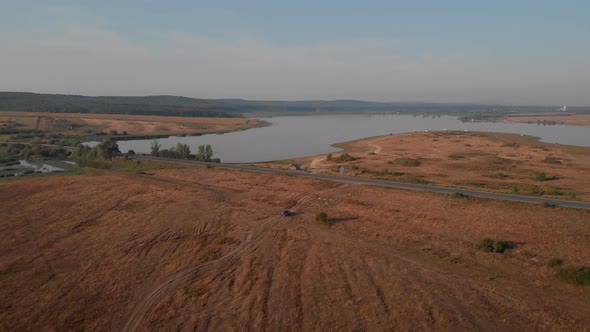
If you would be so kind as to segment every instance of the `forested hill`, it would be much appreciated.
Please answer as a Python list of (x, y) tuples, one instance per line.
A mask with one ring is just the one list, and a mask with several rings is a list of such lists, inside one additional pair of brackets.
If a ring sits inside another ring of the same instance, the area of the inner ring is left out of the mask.
[(140, 97), (93, 97), (74, 95), (62, 95), (13, 92), (0, 92), (0, 111), (33, 112), (80, 113), (126, 114), (175, 116), (188, 117), (239, 117), (237, 108), (229, 108), (222, 103), (196, 100), (190, 98), (166, 96)]
[[(555, 110), (554, 106), (504, 106), (479, 104), (408, 102), (372, 102), (353, 100), (324, 101), (320, 100), (300, 101), (251, 101), (240, 99), (200, 99), (177, 96), (149, 96), (139, 97), (117, 96), (106, 96), (94, 97), (75, 95), (40, 94), (21, 92), (0, 92), (0, 111), (56, 112), (61, 113), (100, 113), (123, 114), (178, 116), (199, 117), (239, 117), (243, 113), (253, 112), (286, 114), (320, 112), (388, 112), (434, 114), (471, 114), (475, 116), (495, 116), (518, 112), (528, 113), (533, 112), (549, 112)], [(575, 112), (584, 110), (571, 108)]]
[(482, 110), (487, 107), (480, 105), (460, 104), (418, 103), (386, 103), (351, 100), (323, 101), (250, 101), (239, 99), (202, 99), (174, 96), (147, 96), (143, 97), (109, 96), (94, 97), (74, 95), (41, 94), (21, 92), (0, 92), (0, 111), (56, 112), (61, 113), (113, 113), (151, 115), (219, 117), (239, 116), (239, 113), (256, 112), (298, 113), (303, 112), (348, 112), (371, 111), (375, 112), (388, 111), (406, 112), (451, 111), (469, 111)]

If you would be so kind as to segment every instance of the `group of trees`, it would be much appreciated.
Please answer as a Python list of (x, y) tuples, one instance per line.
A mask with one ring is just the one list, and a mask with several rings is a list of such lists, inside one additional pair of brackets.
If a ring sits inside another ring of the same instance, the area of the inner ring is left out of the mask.
[[(6, 151), (8, 155), (17, 158), (22, 158), (27, 160), (32, 159), (36, 157), (53, 158), (65, 158), (67, 151), (59, 146), (50, 146), (38, 144), (33, 144), (11, 144), (7, 147)], [(4, 142), (3, 145), (7, 145)]]
[(0, 111), (35, 112), (70, 113), (91, 113), (149, 115), (192, 117), (239, 117), (239, 115), (231, 112), (236, 112), (236, 107), (224, 107), (229, 106), (222, 102), (209, 102), (205, 100), (177, 97), (158, 96), (148, 97), (95, 97), (72, 95), (41, 94), (17, 92), (0, 92)]
[(114, 156), (121, 154), (118, 145), (115, 141), (110, 140), (106, 140), (91, 148), (89, 146), (80, 144), (72, 155), (72, 159), (76, 160), (80, 165), (89, 166), (100, 166), (100, 164), (106, 161), (110, 161)]
[(196, 154), (191, 154), (190, 147), (186, 144), (181, 143), (177, 143), (176, 148), (162, 149), (162, 148), (158, 141), (153, 141), (151, 145), (151, 155), (154, 156), (166, 158), (195, 160), (206, 162), (214, 162), (219, 163), (221, 159), (217, 158), (213, 158), (213, 148), (209, 145), (199, 145), (198, 149)]

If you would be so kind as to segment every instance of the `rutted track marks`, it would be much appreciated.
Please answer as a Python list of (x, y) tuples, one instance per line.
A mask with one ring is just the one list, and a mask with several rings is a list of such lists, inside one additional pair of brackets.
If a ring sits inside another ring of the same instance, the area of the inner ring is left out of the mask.
[[(149, 293), (134, 308), (124, 326), (124, 331), (135, 331), (139, 326), (143, 318), (155, 304), (156, 302), (166, 294), (173, 291), (181, 286), (223, 270), (229, 265), (235, 262), (245, 252), (251, 250), (255, 250), (261, 245), (263, 236), (275, 226), (280, 217), (271, 217), (263, 222), (260, 227), (235, 249), (226, 255), (216, 260), (212, 261), (178, 272)], [(318, 195), (314, 193), (305, 193), (298, 197), (297, 202), (293, 208), (300, 209), (305, 205), (313, 201)], [(266, 297), (263, 296), (263, 301), (268, 304), (268, 289), (272, 280), (272, 275), (274, 267), (267, 274), (266, 282), (268, 283)], [(266, 322), (267, 318), (263, 310), (263, 317), (262, 321)], [(326, 190), (332, 192), (335, 188)]]

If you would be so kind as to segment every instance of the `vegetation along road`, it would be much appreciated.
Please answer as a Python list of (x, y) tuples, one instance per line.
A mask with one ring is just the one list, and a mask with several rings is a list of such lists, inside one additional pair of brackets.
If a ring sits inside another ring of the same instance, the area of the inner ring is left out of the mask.
[(454, 194), (458, 193), (468, 196), (491, 199), (541, 204), (545, 203), (557, 206), (573, 208), (590, 209), (590, 203), (585, 202), (551, 199), (537, 197), (516, 195), (468, 190), (455, 188), (434, 186), (374, 179), (355, 178), (323, 174), (314, 174), (301, 171), (294, 171), (233, 164), (208, 163), (191, 160), (172, 159), (155, 157), (140, 155), (135, 155), (133, 158), (140, 160), (156, 161), (192, 165), (200, 165), (228, 169), (232, 169), (268, 173), (281, 174), (347, 183), (371, 185), (411, 190), (426, 191), (445, 194)]

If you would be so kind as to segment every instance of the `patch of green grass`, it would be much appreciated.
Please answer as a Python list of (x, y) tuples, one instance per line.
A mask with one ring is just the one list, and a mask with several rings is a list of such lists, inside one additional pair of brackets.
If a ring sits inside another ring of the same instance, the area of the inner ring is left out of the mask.
[(536, 171), (538, 172), (534, 172), (532, 178), (536, 181), (547, 181), (547, 176), (545, 172), (540, 172)]
[(547, 266), (550, 267), (554, 267), (559, 266), (564, 262), (561, 259), (557, 258), (552, 258), (547, 261)]
[(550, 151), (550, 149), (546, 147), (539, 145), (535, 145), (537, 146), (532, 147), (538, 149), (545, 151)]
[(511, 147), (516, 148), (520, 147), (520, 144), (515, 142), (511, 142), (513, 143), (505, 143), (501, 146), (504, 147)]
[(552, 164), (560, 164), (562, 163), (561, 160), (558, 159), (552, 156), (548, 156), (543, 159), (544, 164), (545, 163)]
[(479, 187), (486, 187), (487, 185), (486, 183), (474, 180), (467, 180), (469, 181), (465, 181), (465, 184), (470, 186)]
[(414, 176), (407, 178), (407, 181), (411, 183), (420, 184), (425, 184), (429, 183), (429, 182), (425, 180), (423, 176)]
[(199, 287), (191, 292), (191, 296), (195, 298), (202, 296), (204, 293), (204, 289), (203, 287)]
[(562, 268), (560, 268), (555, 274), (558, 279), (564, 282), (576, 285), (590, 285), (590, 267), (583, 266), (579, 265), (573, 265)]
[(497, 253), (503, 253), (505, 249), (505, 246), (499, 241), (495, 240), (491, 238), (481, 238), (477, 246), (479, 250), (486, 252)]
[(490, 177), (498, 179), (503, 179), (508, 177), (508, 175), (507, 175), (502, 172), (498, 172), (494, 174)]
[(449, 157), (448, 158), (452, 160), (457, 160), (464, 159), (465, 157), (461, 155), (457, 154), (451, 154), (447, 156)]
[(421, 161), (419, 159), (409, 158), (398, 158), (396, 159), (388, 162), (391, 164), (396, 164), (406, 166), (411, 166), (413, 167), (421, 165)]
[(344, 153), (339, 156), (335, 158), (331, 155), (333, 154), (328, 154), (326, 158), (327, 160), (332, 162), (339, 163), (348, 162), (356, 160), (355, 158), (351, 156), (347, 153)]

